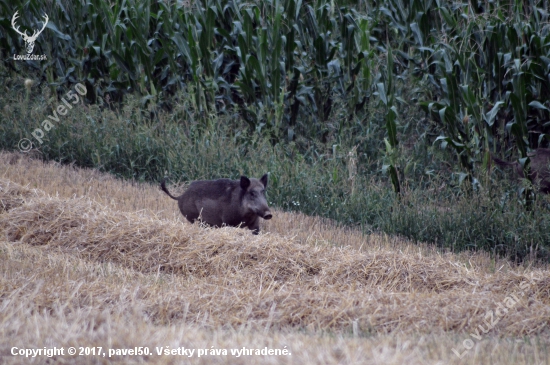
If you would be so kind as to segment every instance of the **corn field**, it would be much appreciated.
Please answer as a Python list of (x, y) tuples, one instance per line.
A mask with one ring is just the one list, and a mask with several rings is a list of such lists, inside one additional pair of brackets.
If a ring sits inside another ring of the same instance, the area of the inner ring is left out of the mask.
[[(301, 138), (312, 142), (331, 143), (343, 129), (359, 136), (378, 126), (380, 141), (385, 145), (387, 166), (395, 191), (400, 192), (397, 156), (401, 139), (407, 138), (407, 126), (412, 122), (426, 141), (450, 148), (456, 153), (455, 169), (471, 182), (488, 169), (491, 154), (519, 158), (525, 168), (529, 168), (528, 152), (550, 144), (550, 29), (548, 0), (457, 2), (438, 0), (402, 0), (348, 2), (344, 1), (258, 0), (250, 2), (238, 0), (158, 1), (9, 1), (1, 0), (0, 43), (3, 62), (14, 72), (32, 71), (59, 95), (76, 83), (86, 84), (88, 102), (93, 104), (120, 103), (130, 93), (139, 95), (142, 106), (150, 111), (171, 109), (175, 93), (184, 89), (190, 97), (190, 115), (206, 127), (216, 121), (215, 116), (223, 115), (245, 123), (250, 131), (267, 137), (274, 143), (285, 143)], [(13, 55), (25, 53), (25, 43), (11, 25), (12, 17), (17, 10), (20, 30), (30, 33), (41, 26), (44, 13), (50, 17), (45, 30), (37, 42), (34, 53), (47, 55), (47, 61), (14, 62)], [(426, 117), (405, 123), (403, 107), (420, 107)], [(372, 118), (373, 110), (381, 111), (382, 118)]]

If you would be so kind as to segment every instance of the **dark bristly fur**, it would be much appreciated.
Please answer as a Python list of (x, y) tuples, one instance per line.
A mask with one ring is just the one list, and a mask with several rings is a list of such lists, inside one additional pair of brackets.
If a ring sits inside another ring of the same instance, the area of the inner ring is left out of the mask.
[[(531, 171), (530, 172), (530, 177), (534, 184), (539, 187), (541, 193), (550, 194), (550, 149), (539, 148), (531, 154), (529, 154)], [(504, 167), (513, 167), (520, 178), (524, 178), (524, 174), (522, 166), (518, 161), (512, 162), (507, 162), (493, 156), (491, 157), (497, 165)]]
[(175, 197), (167, 190), (164, 178), (161, 183), (161, 188), (168, 196), (177, 201), (181, 213), (193, 224), (197, 218), (212, 226), (221, 227), (222, 225), (247, 227), (255, 234), (259, 234), (259, 218), (268, 219), (272, 218), (265, 195), (268, 177), (266, 173), (262, 178), (258, 179), (241, 176), (240, 180), (221, 179), (192, 182), (186, 191), (179, 197)]

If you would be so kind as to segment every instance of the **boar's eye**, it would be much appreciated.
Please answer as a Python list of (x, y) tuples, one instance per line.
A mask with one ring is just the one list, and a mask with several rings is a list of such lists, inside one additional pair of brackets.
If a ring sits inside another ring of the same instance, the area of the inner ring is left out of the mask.
[(251, 191), (250, 193), (251, 197), (255, 197), (256, 194), (255, 191)]

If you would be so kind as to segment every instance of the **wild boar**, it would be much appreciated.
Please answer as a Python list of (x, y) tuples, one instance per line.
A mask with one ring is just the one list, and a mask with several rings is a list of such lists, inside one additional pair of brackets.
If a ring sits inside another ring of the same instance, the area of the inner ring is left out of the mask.
[(247, 227), (255, 234), (260, 233), (259, 225), (260, 217), (267, 220), (271, 219), (272, 215), (268, 206), (265, 194), (269, 175), (265, 174), (260, 179), (250, 178), (243, 176), (238, 180), (223, 179), (192, 182), (186, 191), (180, 197), (175, 197), (167, 190), (164, 178), (161, 183), (161, 189), (173, 199), (178, 201), (179, 209), (189, 222), (194, 223), (198, 218), (209, 225), (219, 227), (223, 225)]
[[(530, 178), (536, 186), (538, 186), (541, 193), (550, 194), (550, 149), (540, 148), (528, 155), (530, 159)], [(524, 178), (523, 168), (518, 161), (512, 162), (507, 162), (492, 156), (492, 158), (497, 165), (504, 167), (508, 166), (513, 167), (520, 178)]]

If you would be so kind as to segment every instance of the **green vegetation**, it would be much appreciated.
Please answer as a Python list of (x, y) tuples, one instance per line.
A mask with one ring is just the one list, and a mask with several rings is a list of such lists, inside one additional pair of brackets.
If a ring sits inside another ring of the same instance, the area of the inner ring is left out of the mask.
[[(44, 3), (0, 0), (1, 82), (8, 90), (0, 102), (0, 148), (15, 149), (60, 104), (60, 98), (78, 82), (87, 85), (86, 103), (64, 115), (38, 147), (44, 158), (101, 169), (126, 178), (157, 180), (166, 173), (174, 179), (189, 180), (271, 172), (269, 201), (282, 208), (330, 217), (346, 224), (359, 224), (368, 230), (382, 230), (456, 249), (479, 248), (522, 257), (536, 249), (545, 259), (550, 245), (550, 218), (546, 196), (531, 200), (531, 185), (526, 181), (523, 198), (502, 182), (502, 173), (491, 171), (490, 154), (522, 159), (525, 169), (529, 169), (528, 151), (550, 144), (550, 82), (550, 26), (545, 1), (470, 3), (425, 0), (374, 2), (275, 0), (240, 1), (204, 0), (193, 3), (161, 1), (88, 1)], [(35, 46), (34, 54), (46, 54), (49, 61), (15, 61), (8, 58), (25, 52), (22, 37), (11, 28), (11, 16), (19, 9), (18, 26), (30, 33), (39, 26), (44, 12), (51, 19)], [(24, 77), (37, 81), (32, 89), (23, 88)]]

